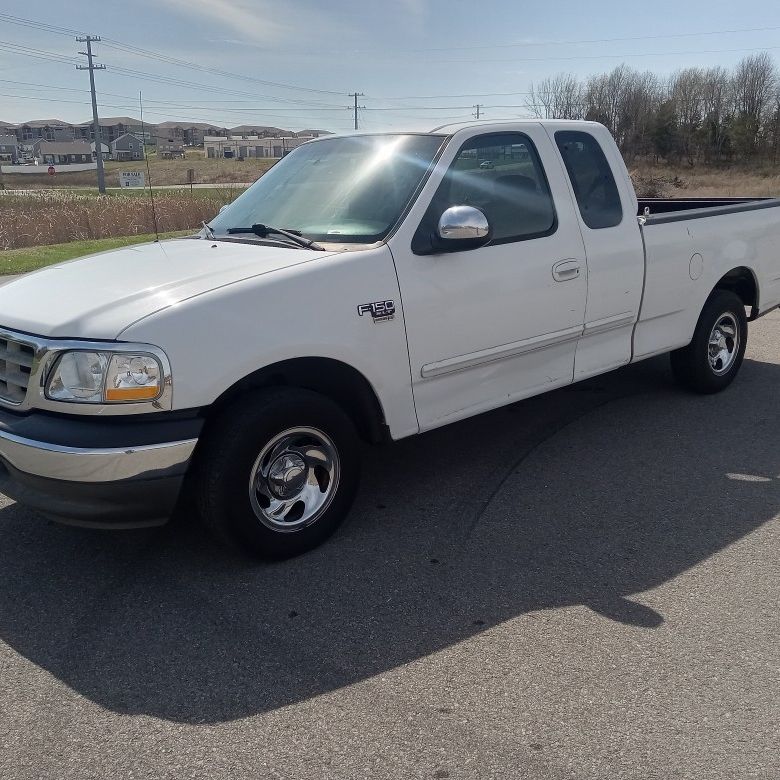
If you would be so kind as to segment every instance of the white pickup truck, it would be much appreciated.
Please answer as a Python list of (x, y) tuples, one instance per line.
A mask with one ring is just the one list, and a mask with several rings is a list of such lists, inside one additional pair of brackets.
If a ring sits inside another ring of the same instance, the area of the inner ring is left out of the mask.
[(358, 440), (396, 440), (669, 351), (675, 375), (685, 387), (708, 394), (727, 387), (741, 367), (749, 322), (780, 305), (780, 200), (638, 201), (616, 145), (603, 125), (584, 122), (535, 121), (451, 125), (426, 133), (356, 135), (312, 140), (285, 157), (196, 236), (112, 251), (43, 270), (0, 288), (0, 491), (51, 516), (94, 526), (136, 527), (164, 522), (186, 495), (208, 526), (264, 556), (287, 557), (311, 548), (334, 531), (347, 513), (357, 488), (360, 462)]

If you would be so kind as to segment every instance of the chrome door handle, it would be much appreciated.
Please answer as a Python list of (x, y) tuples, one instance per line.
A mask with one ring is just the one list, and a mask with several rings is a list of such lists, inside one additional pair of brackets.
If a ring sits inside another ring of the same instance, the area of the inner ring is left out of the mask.
[(555, 281), (562, 282), (578, 278), (581, 271), (581, 265), (579, 260), (565, 260), (555, 264), (552, 268), (552, 274)]

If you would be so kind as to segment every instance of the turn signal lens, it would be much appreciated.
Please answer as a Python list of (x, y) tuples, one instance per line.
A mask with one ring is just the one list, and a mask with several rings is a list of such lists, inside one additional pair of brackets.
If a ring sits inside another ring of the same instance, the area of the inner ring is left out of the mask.
[(113, 402), (149, 401), (157, 398), (162, 393), (162, 372), (158, 361), (150, 355), (116, 354), (112, 358), (108, 369), (105, 393), (105, 401)]

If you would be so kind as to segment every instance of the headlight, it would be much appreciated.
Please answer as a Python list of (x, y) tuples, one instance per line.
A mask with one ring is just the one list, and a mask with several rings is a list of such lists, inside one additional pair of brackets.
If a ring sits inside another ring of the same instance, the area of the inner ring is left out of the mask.
[(151, 354), (83, 351), (70, 351), (61, 355), (52, 371), (46, 386), (46, 395), (50, 400), (83, 403), (120, 403), (154, 401), (162, 394), (164, 378), (162, 367), (158, 359)]

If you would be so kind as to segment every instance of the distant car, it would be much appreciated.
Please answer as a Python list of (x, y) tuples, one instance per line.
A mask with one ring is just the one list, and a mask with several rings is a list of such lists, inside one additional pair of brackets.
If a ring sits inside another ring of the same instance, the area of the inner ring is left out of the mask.
[(482, 169), (492, 169), (495, 167), (493, 162), (489, 160), (488, 160), (481, 162), (479, 167)]

